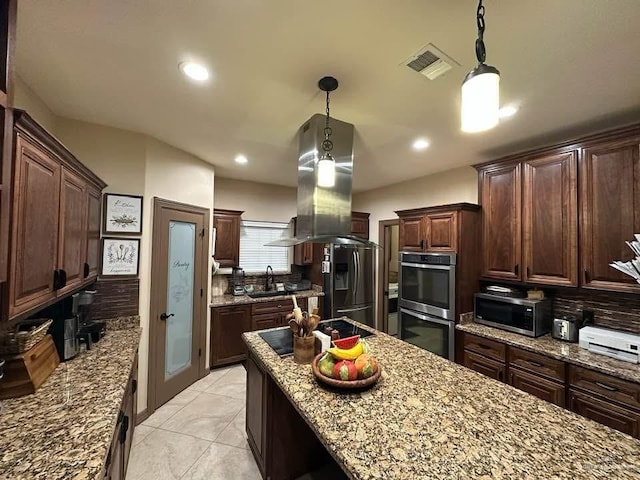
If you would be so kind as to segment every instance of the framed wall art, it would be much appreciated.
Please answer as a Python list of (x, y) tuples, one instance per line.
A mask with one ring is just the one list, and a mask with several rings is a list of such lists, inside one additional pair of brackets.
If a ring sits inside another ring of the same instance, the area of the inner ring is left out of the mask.
[(104, 196), (104, 210), (103, 233), (107, 234), (130, 235), (140, 235), (142, 231), (143, 196), (141, 196), (106, 193)]
[(101, 275), (104, 277), (137, 277), (138, 275), (140, 257), (139, 253), (140, 245), (140, 239), (103, 237), (102, 241), (102, 260)]

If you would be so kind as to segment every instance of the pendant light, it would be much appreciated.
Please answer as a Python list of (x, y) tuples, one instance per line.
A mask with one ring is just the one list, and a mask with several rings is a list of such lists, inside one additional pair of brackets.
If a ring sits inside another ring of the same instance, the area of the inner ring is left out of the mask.
[(330, 117), (330, 113), (329, 98), (330, 92), (336, 90), (338, 86), (338, 82), (335, 78), (326, 76), (319, 80), (318, 85), (320, 89), (326, 93), (326, 115), (324, 132), (325, 138), (322, 144), (323, 153), (317, 164), (317, 184), (319, 187), (330, 188), (334, 187), (335, 183), (336, 166), (335, 161), (332, 155), (333, 143), (331, 140), (332, 130), (329, 125)]
[(466, 76), (462, 85), (461, 128), (463, 132), (473, 133), (487, 130), (497, 126), (499, 119), (499, 88), (500, 74), (496, 68), (485, 64), (486, 52), (483, 37), (485, 28), (483, 0), (479, 0), (477, 11), (477, 17), (478, 37), (475, 43), (475, 49), (478, 65), (470, 72)]

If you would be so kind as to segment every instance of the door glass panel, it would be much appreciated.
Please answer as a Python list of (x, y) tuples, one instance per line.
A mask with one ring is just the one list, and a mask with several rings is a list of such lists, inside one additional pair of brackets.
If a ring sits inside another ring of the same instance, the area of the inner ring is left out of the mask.
[(401, 330), (400, 335), (401, 339), (445, 358), (449, 358), (449, 332), (450, 326), (425, 321), (403, 312), (401, 320)]
[(194, 223), (175, 221), (169, 221), (168, 271), (167, 292), (167, 314), (174, 314), (166, 320), (165, 371), (165, 381), (191, 365), (192, 359), (192, 342), (194, 274), (196, 229)]

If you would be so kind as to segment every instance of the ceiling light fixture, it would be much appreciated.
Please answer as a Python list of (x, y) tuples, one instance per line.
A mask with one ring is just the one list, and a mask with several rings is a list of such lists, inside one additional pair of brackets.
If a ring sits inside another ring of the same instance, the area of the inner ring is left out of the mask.
[(193, 80), (200, 82), (206, 81), (209, 77), (209, 73), (206, 67), (200, 64), (193, 62), (183, 62), (178, 65), (183, 74)]
[(248, 163), (248, 161), (247, 157), (241, 154), (240, 154), (235, 157), (235, 162), (239, 164), (244, 165)]
[(319, 160), (317, 166), (317, 184), (319, 187), (330, 188), (334, 187), (335, 183), (336, 166), (335, 161), (332, 155), (333, 143), (330, 138), (332, 134), (332, 130), (329, 125), (330, 117), (330, 108), (329, 101), (330, 92), (338, 89), (338, 82), (334, 77), (326, 76), (319, 80), (318, 85), (320, 89), (326, 93), (326, 115), (324, 132), (325, 138), (322, 144), (323, 154)]
[(413, 149), (418, 151), (423, 150), (429, 147), (430, 144), (429, 141), (423, 138), (421, 138), (415, 140), (412, 145)]
[(499, 117), (502, 118), (507, 118), (511, 117), (517, 113), (518, 109), (516, 106), (510, 105), (506, 105), (508, 106), (503, 106), (499, 111)]
[(479, 0), (477, 11), (477, 17), (478, 37), (475, 42), (475, 49), (478, 65), (466, 76), (462, 85), (461, 128), (462, 132), (474, 133), (487, 130), (496, 126), (499, 120), (499, 90), (500, 74), (496, 68), (485, 64), (486, 52), (483, 37), (485, 28), (483, 0)]

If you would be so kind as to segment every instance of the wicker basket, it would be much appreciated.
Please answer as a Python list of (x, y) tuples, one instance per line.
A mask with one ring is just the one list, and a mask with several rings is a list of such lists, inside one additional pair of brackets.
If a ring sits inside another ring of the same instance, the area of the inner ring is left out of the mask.
[[(50, 319), (40, 319), (43, 323), (29, 331), (13, 331), (0, 333), (0, 354), (19, 354), (29, 350), (35, 346), (39, 342), (44, 339), (50, 326), (54, 320)], [(35, 320), (30, 320), (30, 322), (35, 322)]]

